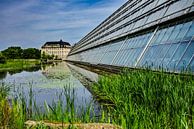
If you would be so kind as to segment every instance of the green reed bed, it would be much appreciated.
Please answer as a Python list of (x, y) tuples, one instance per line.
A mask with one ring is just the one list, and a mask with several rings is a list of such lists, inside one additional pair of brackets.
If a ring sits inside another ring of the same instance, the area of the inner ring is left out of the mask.
[[(29, 83), (30, 87), (28, 97), (24, 95), (22, 88), (21, 89), (17, 89), (17, 93), (19, 93), (12, 99), (8, 99), (9, 93), (11, 88), (4, 83), (0, 83), (0, 128), (12, 128), (19, 129), (26, 128), (28, 127), (24, 124), (27, 120), (31, 120), (41, 122), (39, 121), (44, 121), (53, 123), (58, 122), (65, 124), (69, 124), (70, 128), (74, 128), (74, 124), (80, 123), (84, 123), (101, 122), (105, 123), (109, 122), (108, 119), (105, 119), (105, 114), (102, 110), (103, 114), (102, 116), (98, 114), (95, 113), (93, 105), (89, 104), (84, 107), (75, 107), (75, 91), (69, 86), (65, 86), (63, 90), (56, 96), (58, 97), (57, 101), (55, 100), (50, 106), (45, 100), (44, 106), (37, 105), (35, 100), (34, 97), (33, 91), (33, 87)], [(37, 124), (36, 128), (45, 128), (47, 127), (42, 124)]]
[[(158, 74), (148, 70), (146, 71), (133, 71), (127, 72), (117, 75), (102, 76), (98, 82), (92, 85), (92, 90), (97, 96), (96, 98), (100, 101), (106, 103), (102, 107), (100, 113), (95, 112), (93, 105), (88, 105), (85, 107), (75, 107), (75, 93), (71, 86), (65, 86), (63, 90), (57, 95), (59, 100), (55, 101), (50, 105), (45, 102), (43, 106), (37, 105), (34, 97), (32, 85), (29, 91), (28, 97), (26, 97), (21, 89), (17, 89), (18, 96), (8, 100), (8, 95), (11, 88), (3, 83), (0, 84), (0, 128), (15, 128), (17, 129), (26, 128), (25, 122), (28, 120), (42, 121), (67, 123), (71, 125), (78, 123), (94, 123), (98, 122), (105, 123), (111, 123), (122, 126), (124, 128), (130, 128), (134, 129), (139, 128), (144, 129), (148, 128), (161, 129), (165, 128), (190, 129), (194, 128), (194, 78), (190, 76), (184, 77), (180, 75), (168, 74), (162, 72)], [(47, 128), (43, 125), (39, 124), (36, 128)]]
[(82, 123), (82, 122), (86, 123), (95, 121), (95, 115), (94, 110), (92, 105), (87, 105), (85, 109), (82, 107), (75, 107), (75, 94), (74, 89), (72, 89), (69, 87), (65, 87), (61, 93), (57, 95), (58, 97), (58, 101), (56, 102), (53, 101), (52, 105), (48, 105), (46, 101), (45, 100), (44, 106), (42, 111), (35, 102), (34, 105), (34, 111), (33, 109), (34, 115), (33, 113), (32, 119), (37, 120), (45, 120), (55, 122), (60, 122), (73, 124), (74, 123)]
[(5, 64), (0, 64), (0, 71), (11, 70), (20, 69), (32, 67), (36, 67), (35, 66), (40, 64), (40, 60), (31, 59), (33, 60), (27, 59), (9, 59), (11, 60), (7, 60)]
[(104, 100), (108, 101), (114, 105), (112, 107), (108, 107), (110, 111), (113, 122), (120, 125), (124, 128), (152, 128), (156, 129), (173, 128), (181, 129), (187, 128), (189, 129), (194, 128), (194, 78), (189, 76), (185, 77), (178, 75), (167, 74), (162, 72), (160, 73), (155, 73), (151, 71), (147, 70), (148, 71), (130, 71), (117, 75), (113, 75), (105, 76), (101, 77), (98, 83), (94, 84), (92, 88), (97, 95), (99, 100)]
[(8, 97), (10, 90), (10, 86), (8, 86), (4, 83), (0, 83), (0, 128), (13, 128), (20, 129), (24, 128), (24, 123), (26, 119), (26, 116), (25, 111), (26, 107), (23, 102), (19, 98), (18, 100), (12, 99), (13, 100), (8, 99)]

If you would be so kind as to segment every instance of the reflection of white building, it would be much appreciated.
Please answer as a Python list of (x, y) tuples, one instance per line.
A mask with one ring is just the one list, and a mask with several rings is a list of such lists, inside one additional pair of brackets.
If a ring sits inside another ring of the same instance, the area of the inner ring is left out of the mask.
[(66, 59), (67, 56), (71, 49), (71, 45), (67, 42), (64, 42), (61, 40), (59, 41), (46, 42), (41, 48), (41, 54), (45, 53), (47, 55), (52, 55), (57, 56), (58, 59), (64, 59), (62, 60)]
[(60, 62), (62, 63), (58, 63), (51, 65), (47, 65), (44, 67), (42, 67), (42, 74), (46, 77), (52, 79), (68, 79), (70, 76), (70, 70), (65, 62)]

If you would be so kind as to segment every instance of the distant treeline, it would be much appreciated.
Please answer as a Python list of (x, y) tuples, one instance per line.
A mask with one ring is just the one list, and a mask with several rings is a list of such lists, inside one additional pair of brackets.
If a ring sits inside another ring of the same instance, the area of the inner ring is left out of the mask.
[(41, 51), (39, 49), (33, 48), (22, 49), (21, 47), (10, 47), (0, 52), (0, 63), (2, 63), (7, 59), (40, 59), (41, 57)]

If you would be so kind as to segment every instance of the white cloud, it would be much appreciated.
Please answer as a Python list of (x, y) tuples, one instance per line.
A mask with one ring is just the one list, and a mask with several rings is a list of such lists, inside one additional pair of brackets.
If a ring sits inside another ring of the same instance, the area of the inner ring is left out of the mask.
[(107, 17), (123, 3), (128, 0), (107, 0), (106, 2), (102, 1), (92, 5), (88, 6), (83, 3), (79, 3), (75, 4), (77, 0), (51, 0), (50, 3), (43, 0), (23, 0), (20, 4), (19, 1), (4, 7), (3, 8), (0, 13), (0, 30), (4, 33), (0, 33), (0, 49), (7, 47), (11, 43), (18, 42), (25, 47), (39, 47), (45, 42), (51, 40), (58, 40), (61, 38), (72, 43), (78, 42), (79, 40), (95, 27)]

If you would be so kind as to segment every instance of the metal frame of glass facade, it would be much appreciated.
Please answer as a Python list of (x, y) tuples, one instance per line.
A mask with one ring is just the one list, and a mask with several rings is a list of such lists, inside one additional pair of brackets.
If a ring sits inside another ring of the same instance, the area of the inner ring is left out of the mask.
[(88, 34), (75, 45), (69, 54), (67, 60), (72, 61), (86, 62), (93, 64), (103, 64), (117, 66), (136, 68), (149, 67), (155, 70), (162, 69), (160, 68), (173, 72), (175, 72), (188, 69), (194, 72), (194, 0), (129, 0), (122, 6), (98, 26), (92, 31)]

